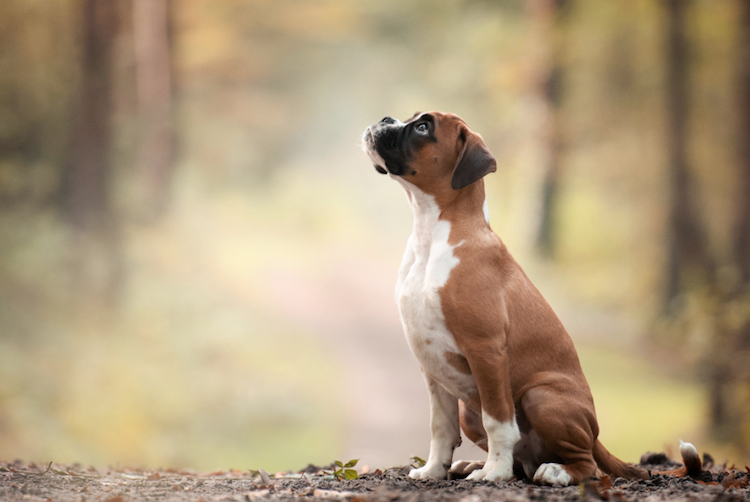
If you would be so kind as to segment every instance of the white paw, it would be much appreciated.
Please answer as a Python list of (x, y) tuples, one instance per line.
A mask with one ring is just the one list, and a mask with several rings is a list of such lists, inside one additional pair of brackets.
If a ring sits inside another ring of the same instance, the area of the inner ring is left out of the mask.
[(447, 475), (447, 466), (437, 463), (431, 464), (428, 462), (425, 466), (411, 470), (409, 473), (409, 477), (413, 479), (436, 479), (434, 480), (446, 479)]
[(546, 463), (539, 466), (533, 478), (534, 483), (556, 486), (569, 486), (572, 477), (566, 472), (562, 465), (553, 463)]
[(475, 470), (468, 475), (467, 479), (473, 480), (500, 481), (507, 481), (513, 478), (512, 462), (508, 463), (498, 462), (493, 462), (487, 461), (481, 469)]

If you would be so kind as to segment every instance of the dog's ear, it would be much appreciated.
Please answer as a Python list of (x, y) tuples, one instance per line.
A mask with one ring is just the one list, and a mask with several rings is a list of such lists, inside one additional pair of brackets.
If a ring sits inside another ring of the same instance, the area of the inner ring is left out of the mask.
[(489, 173), (496, 171), (496, 160), (485, 144), (480, 135), (472, 131), (468, 127), (463, 126), (459, 134), (459, 141), (463, 141), (463, 145), (459, 154), (453, 171), (451, 183), (452, 188), (457, 190), (477, 181)]

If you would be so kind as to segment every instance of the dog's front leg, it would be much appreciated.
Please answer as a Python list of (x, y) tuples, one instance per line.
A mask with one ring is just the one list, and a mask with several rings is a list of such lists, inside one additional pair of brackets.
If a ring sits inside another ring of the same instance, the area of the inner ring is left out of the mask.
[(488, 446), (488, 453), (487, 460), (482, 469), (476, 470), (469, 474), (468, 479), (477, 480), (500, 481), (507, 481), (513, 478), (513, 448), (520, 438), (520, 433), (515, 419), (504, 421), (498, 421), (483, 410), (482, 415), (483, 426), (487, 432)]
[(454, 449), (461, 443), (459, 424), (458, 400), (447, 392), (437, 381), (425, 374), (425, 379), (429, 394), (430, 410), (431, 439), (428, 460), (423, 467), (412, 470), (408, 475), (414, 479), (445, 479), (452, 460)]
[(507, 481), (513, 477), (513, 452), (515, 444), (520, 440), (520, 433), (515, 416), (515, 409), (511, 389), (508, 355), (504, 336), (484, 340), (484, 343), (476, 343), (472, 350), (467, 350), (466, 355), (478, 386), (481, 408), (482, 424), (486, 432), (488, 456), (482, 469), (473, 472), (467, 477), (474, 480)]

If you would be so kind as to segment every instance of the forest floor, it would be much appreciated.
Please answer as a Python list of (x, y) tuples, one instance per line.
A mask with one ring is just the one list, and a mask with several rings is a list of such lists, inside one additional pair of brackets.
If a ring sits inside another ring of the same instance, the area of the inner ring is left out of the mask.
[[(218, 471), (207, 473), (173, 470), (150, 470), (119, 468), (101, 469), (53, 464), (41, 466), (19, 462), (9, 463), (0, 462), (0, 501), (89, 502), (125, 502), (141, 500), (192, 502), (315, 500), (342, 500), (354, 502), (391, 502), (448, 501), (477, 502), (495, 500), (520, 501), (591, 501), (604, 500), (627, 501), (750, 501), (750, 469), (737, 470), (733, 467), (717, 466), (707, 463), (700, 479), (684, 478), (653, 474), (651, 479), (643, 481), (630, 481), (620, 478), (612, 480), (608, 476), (571, 487), (542, 487), (520, 479), (507, 482), (477, 482), (464, 480), (414, 481), (407, 476), (410, 466), (360, 473), (359, 479), (339, 481), (328, 471), (312, 466), (299, 473), (279, 473), (270, 476), (262, 471)], [(645, 469), (662, 470), (679, 467), (662, 456), (649, 457), (660, 464), (641, 464)]]

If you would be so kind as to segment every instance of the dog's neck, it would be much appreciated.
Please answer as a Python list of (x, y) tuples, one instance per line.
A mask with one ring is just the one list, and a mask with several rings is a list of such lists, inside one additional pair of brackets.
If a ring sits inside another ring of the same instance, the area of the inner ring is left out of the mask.
[[(418, 247), (429, 247), (433, 241), (447, 239), (446, 232), (451, 232), (451, 241), (456, 241), (453, 234), (462, 235), (477, 228), (486, 228), (489, 224), (488, 210), (484, 190), (483, 180), (478, 181), (460, 190), (455, 191), (448, 196), (434, 195), (427, 194), (413, 184), (400, 177), (394, 177), (401, 183), (405, 190), (414, 216), (413, 237)], [(451, 229), (462, 230), (452, 233)]]

